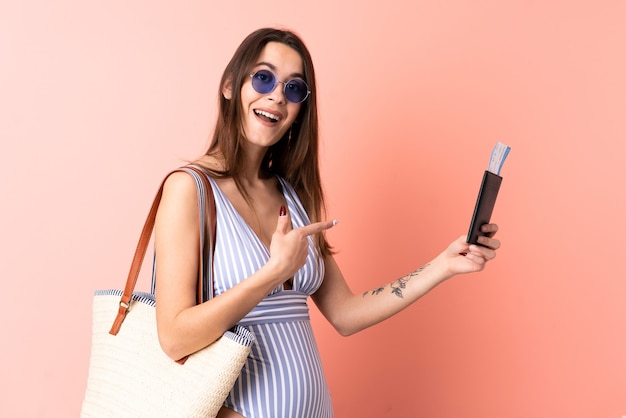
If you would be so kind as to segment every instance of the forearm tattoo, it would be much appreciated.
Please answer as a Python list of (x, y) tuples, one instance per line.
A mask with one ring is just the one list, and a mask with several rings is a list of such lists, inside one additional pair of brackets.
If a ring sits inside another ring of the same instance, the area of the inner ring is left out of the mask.
[(403, 299), (403, 291), (410, 280), (418, 275), (430, 265), (426, 264), (413, 272), (386, 285), (363, 293), (363, 297), (370, 295), (374, 296), (383, 293), (387, 287), (389, 287), (391, 294)]

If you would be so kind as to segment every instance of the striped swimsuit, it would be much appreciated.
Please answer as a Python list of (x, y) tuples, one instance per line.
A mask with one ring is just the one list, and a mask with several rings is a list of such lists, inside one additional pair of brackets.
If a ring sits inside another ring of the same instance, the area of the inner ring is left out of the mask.
[[(239, 322), (254, 334), (256, 339), (249, 357), (234, 387), (226, 400), (225, 405), (248, 418), (329, 418), (333, 416), (331, 400), (309, 318), (307, 298), (321, 286), (324, 274), (324, 264), (310, 236), (306, 264), (294, 275), (293, 290), (284, 290), (282, 285), (276, 288)], [(269, 259), (270, 252), (236, 210), (214, 181), (210, 179), (214, 191), (217, 214), (217, 228), (214, 263), (215, 273), (215, 295), (221, 294), (261, 268)], [(293, 188), (285, 180), (278, 178), (288, 206), (294, 229), (311, 223)]]

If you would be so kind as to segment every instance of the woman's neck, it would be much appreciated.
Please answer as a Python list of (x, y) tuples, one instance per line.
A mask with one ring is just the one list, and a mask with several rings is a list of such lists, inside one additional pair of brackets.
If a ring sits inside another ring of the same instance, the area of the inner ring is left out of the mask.
[[(243, 155), (243, 161), (239, 170), (233, 170), (238, 173), (237, 176), (242, 184), (246, 184), (253, 185), (260, 181), (266, 180), (272, 176), (262, 165), (267, 148), (255, 150), (244, 150)], [(199, 161), (202, 165), (217, 173), (225, 173), (231, 171), (226, 163), (222, 153), (218, 149), (210, 154), (202, 156)]]

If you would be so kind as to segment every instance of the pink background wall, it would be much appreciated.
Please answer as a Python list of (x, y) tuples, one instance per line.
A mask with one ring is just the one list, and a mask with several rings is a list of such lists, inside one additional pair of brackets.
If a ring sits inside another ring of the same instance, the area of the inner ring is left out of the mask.
[(626, 276), (624, 272), (626, 111), (626, 1), (471, 1), (463, 0), (371, 3), (322, 0), (312, 3), (207, 2), (30, 0), (0, 3), (0, 246), (1, 301), (0, 417), (77, 417), (85, 387), (90, 346), (91, 295), (95, 288), (121, 287), (146, 211), (163, 174), (204, 151), (213, 121), (216, 86), (226, 62), (244, 36), (262, 25), (286, 25), (301, 33), (313, 53), (318, 73), (323, 142), (323, 166), (331, 213), (342, 222), (330, 235), (342, 267), (356, 293), (411, 271), (466, 231), (480, 179), (495, 141), (503, 141), (514, 148), (503, 170), (504, 181), (494, 218), (501, 226), (502, 251), (485, 273), (451, 280), (391, 321), (347, 339), (338, 336), (313, 308), (312, 313), (338, 417), (620, 417), (626, 415)]

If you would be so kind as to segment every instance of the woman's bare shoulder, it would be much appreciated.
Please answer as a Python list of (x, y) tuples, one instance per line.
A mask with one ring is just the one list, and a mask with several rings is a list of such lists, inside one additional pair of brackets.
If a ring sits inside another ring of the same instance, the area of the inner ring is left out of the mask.
[(191, 175), (183, 171), (175, 171), (170, 174), (164, 182), (163, 191), (163, 199), (167, 199), (171, 198), (188, 200), (189, 199), (196, 196), (196, 186), (195, 181)]
[(182, 228), (189, 231), (192, 231), (198, 218), (198, 201), (196, 185), (195, 181), (190, 174), (182, 171), (175, 171), (168, 176), (164, 183), (156, 219), (155, 226), (160, 233), (171, 228)]

